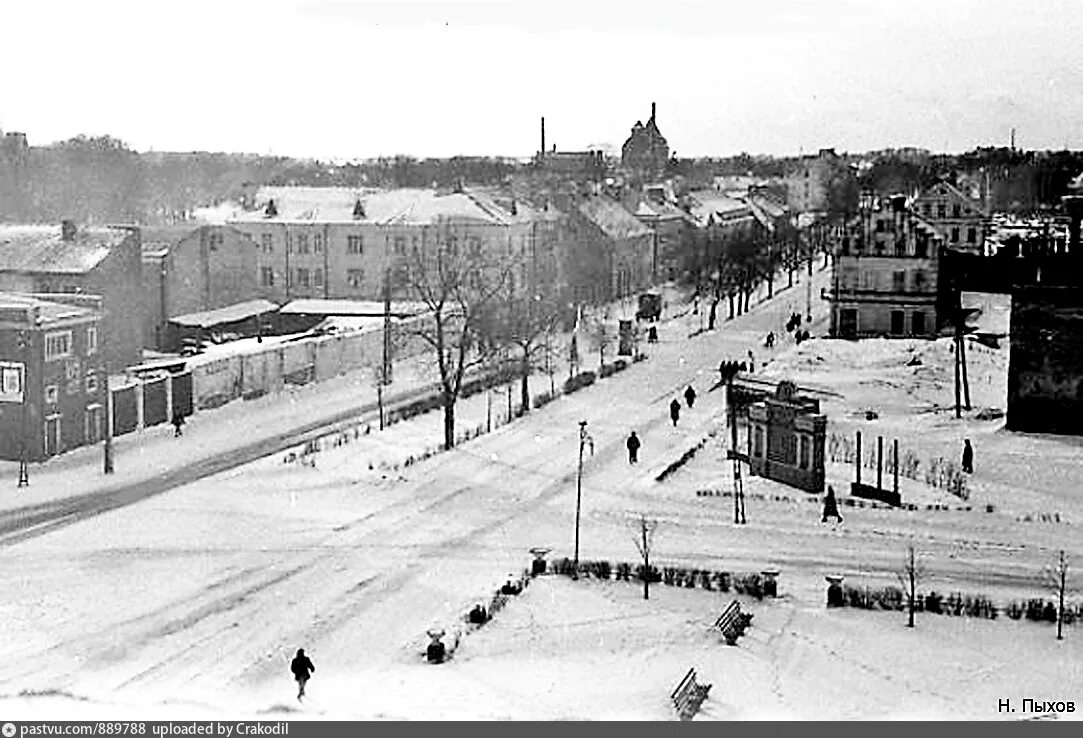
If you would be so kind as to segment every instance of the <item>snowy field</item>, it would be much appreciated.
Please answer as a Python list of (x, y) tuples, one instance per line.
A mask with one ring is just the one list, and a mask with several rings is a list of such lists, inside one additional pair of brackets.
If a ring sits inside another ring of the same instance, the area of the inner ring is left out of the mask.
[[(748, 525), (734, 526), (730, 498), (696, 496), (697, 489), (729, 489), (733, 482), (716, 435), (726, 408), (715, 385), (718, 361), (754, 351), (763, 361), (762, 337), (789, 301), (804, 302), (799, 286), (713, 332), (690, 338), (686, 317), (665, 324), (648, 360), (445, 453), (406, 467), (401, 462), (440, 443), (440, 417), (434, 413), (330, 445), (303, 465), (283, 453), (3, 548), (1, 611), (8, 657), (0, 667), (0, 712), (7, 718), (245, 719), (676, 719), (668, 695), (690, 666), (714, 687), (698, 719), (1025, 718), (996, 712), (999, 699), (1073, 700), (1083, 707), (1082, 625), (1069, 626), (1061, 643), (1048, 624), (921, 615), (911, 631), (901, 613), (825, 609), (825, 575), (841, 574), (854, 586), (894, 584), (907, 545), (914, 545), (926, 570), (920, 589), (988, 595), (996, 601), (1049, 596), (1040, 574), (1060, 547), (1081, 561), (1079, 493), (1083, 486), (1081, 439), (1010, 435), (999, 420), (977, 420), (979, 407), (1003, 407), (1007, 349), (969, 348), (973, 410), (957, 421), (952, 410), (950, 341), (781, 342), (762, 375), (823, 387), (843, 396), (824, 400), (830, 433), (898, 436), (902, 448), (956, 460), (965, 436), (977, 449), (970, 511), (900, 511), (842, 506), (842, 526), (822, 525), (818, 500), (762, 479), (748, 479)], [(579, 420), (587, 420), (594, 447), (584, 455), (580, 557), (636, 562), (631, 521), (641, 514), (657, 519), (653, 562), (742, 573), (780, 569), (779, 599), (741, 600), (756, 620), (737, 647), (726, 646), (711, 625), (733, 595), (656, 585), (647, 602), (636, 584), (542, 577), (510, 601), (490, 624), (465, 636), (450, 663), (430, 667), (420, 657), (428, 627), (453, 628), (463, 613), (529, 564), (531, 546), (552, 547), (551, 558), (573, 553)], [(318, 667), (304, 703), (297, 703), (287, 661), (302, 646)], [(458, 407), (460, 430), (488, 423), (491, 400), (483, 392)], [(673, 428), (665, 407), (691, 381), (700, 397)], [(903, 499), (949, 503), (946, 493), (907, 483)], [(633, 427), (643, 439), (640, 465), (629, 466), (622, 443)], [(691, 462), (659, 484), (657, 473), (707, 438)], [(850, 468), (838, 463), (828, 470), (836, 490), (845, 490)], [(493, 393), (492, 413), (499, 417), (505, 399)], [(815, 293), (828, 274), (816, 272)]]

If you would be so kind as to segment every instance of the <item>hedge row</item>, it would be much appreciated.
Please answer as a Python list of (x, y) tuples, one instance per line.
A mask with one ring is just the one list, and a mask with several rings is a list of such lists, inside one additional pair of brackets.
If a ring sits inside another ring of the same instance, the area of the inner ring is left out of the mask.
[[(646, 575), (649, 582), (692, 589), (697, 588), (708, 591), (735, 592), (761, 599), (766, 596), (777, 596), (777, 586), (757, 573), (740, 574), (734, 575), (729, 572), (673, 567), (656, 568), (652, 565)], [(630, 581), (643, 581), (645, 571), (642, 564), (633, 565), (626, 562), (614, 564), (604, 560), (594, 561), (579, 561), (578, 575), (601, 580)], [(574, 562), (566, 557), (555, 561), (549, 569), (553, 574), (571, 576), (576, 572)]]
[[(1025, 602), (1014, 601), (1005, 608), (999, 609), (991, 599), (983, 595), (965, 595), (955, 592), (945, 596), (932, 592), (926, 594), (918, 593), (915, 598), (915, 611), (948, 616), (995, 619), (1002, 613), (1014, 620), (1025, 619), (1042, 622), (1057, 622), (1057, 605), (1053, 602), (1040, 599), (1032, 599)], [(859, 588), (846, 585), (843, 589), (842, 605), (855, 608), (873, 610), (905, 611), (909, 608), (907, 594), (899, 587), (871, 588)], [(1083, 617), (1083, 606), (1069, 606), (1065, 606), (1064, 623), (1070, 624)]]

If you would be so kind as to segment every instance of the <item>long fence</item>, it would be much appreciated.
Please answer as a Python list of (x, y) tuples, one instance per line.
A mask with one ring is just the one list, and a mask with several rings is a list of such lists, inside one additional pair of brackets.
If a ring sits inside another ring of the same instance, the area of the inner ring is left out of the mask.
[[(383, 360), (383, 327), (374, 330), (338, 335), (309, 337), (269, 346), (261, 350), (197, 363), (180, 373), (167, 372), (135, 378), (110, 387), (113, 436), (125, 435), (138, 429), (172, 421), (178, 415), (185, 417), (196, 411), (214, 408), (240, 398), (251, 399), (267, 394), (279, 392), (288, 387), (322, 381), (367, 367), (379, 367)], [(393, 358), (400, 359), (416, 356), (427, 350), (427, 344), (418, 334), (432, 317), (422, 316), (393, 322), (392, 340)]]

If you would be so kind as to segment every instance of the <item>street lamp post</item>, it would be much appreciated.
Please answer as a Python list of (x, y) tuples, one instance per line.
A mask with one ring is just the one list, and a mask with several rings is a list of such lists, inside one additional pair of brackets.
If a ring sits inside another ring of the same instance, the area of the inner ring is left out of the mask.
[(26, 384), (26, 379), (28, 371), (29, 335), (27, 331), (20, 331), (18, 335), (19, 346), (23, 365), (23, 374), (21, 379), (23, 396), (20, 410), (21, 414), (20, 421), (20, 453), (18, 483), (19, 488), (29, 486), (28, 469), (27, 428), (27, 408), (29, 400), (29, 395)]
[(579, 421), (579, 439), (576, 508), (575, 527), (574, 559), (573, 566), (573, 579), (578, 579), (579, 551), (582, 481), (583, 459), (584, 446), (589, 443), (593, 455), (593, 440), (586, 431), (587, 421)]

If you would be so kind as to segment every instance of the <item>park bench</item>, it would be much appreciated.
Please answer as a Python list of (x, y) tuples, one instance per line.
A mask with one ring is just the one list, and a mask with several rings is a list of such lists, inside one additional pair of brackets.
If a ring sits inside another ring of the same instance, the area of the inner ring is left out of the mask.
[(738, 601), (734, 599), (713, 625), (720, 630), (728, 645), (736, 645), (738, 637), (743, 636), (754, 615), (742, 612)]
[(679, 717), (682, 721), (691, 719), (699, 710), (703, 702), (706, 698), (712, 686), (711, 684), (701, 684), (697, 682), (697, 676), (694, 668), (690, 668), (671, 695), (672, 700)]

